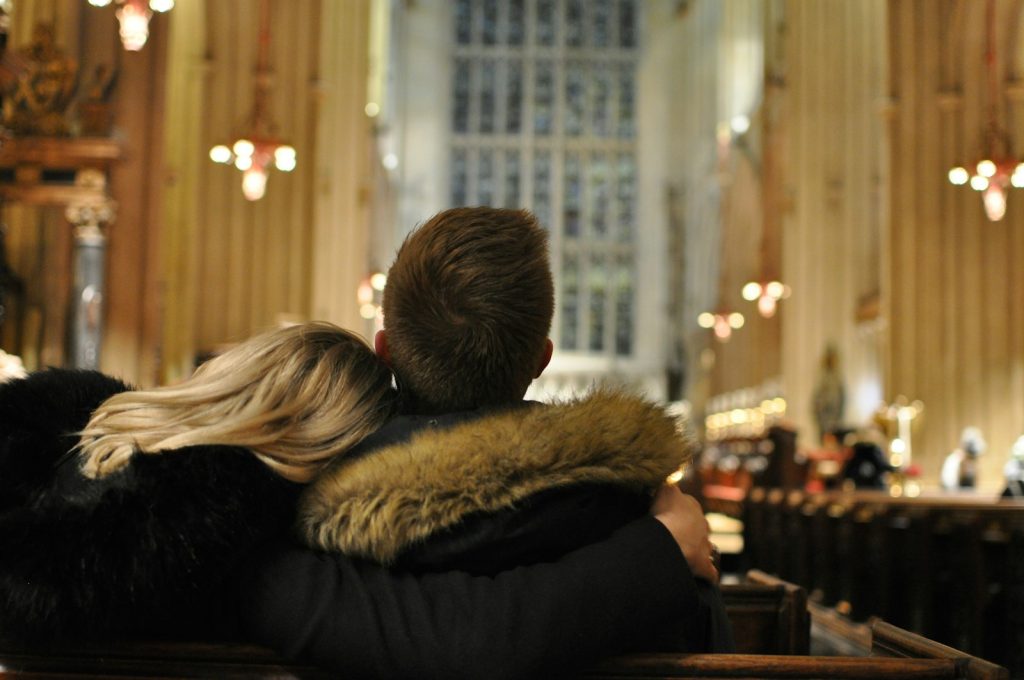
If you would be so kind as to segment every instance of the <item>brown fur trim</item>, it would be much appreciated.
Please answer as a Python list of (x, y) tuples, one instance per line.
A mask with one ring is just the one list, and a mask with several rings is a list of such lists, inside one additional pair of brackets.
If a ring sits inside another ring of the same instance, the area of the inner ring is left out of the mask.
[(495, 512), (540, 491), (582, 482), (613, 482), (637, 489), (654, 489), (692, 455), (690, 442), (678, 431), (676, 420), (655, 404), (625, 393), (600, 390), (582, 399), (562, 404), (519, 409), (490, 416), (446, 430), (421, 431), (405, 444), (387, 447), (362, 458), (326, 471), (306, 490), (299, 509), (302, 534), (311, 546), (388, 563), (410, 546), (476, 512)]

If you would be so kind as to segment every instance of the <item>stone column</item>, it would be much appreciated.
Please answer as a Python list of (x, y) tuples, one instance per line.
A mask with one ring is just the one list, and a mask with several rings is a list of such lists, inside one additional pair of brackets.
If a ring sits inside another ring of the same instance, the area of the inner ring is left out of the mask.
[(105, 274), (104, 265), (106, 241), (104, 227), (113, 221), (117, 204), (107, 196), (105, 190), (105, 177), (101, 172), (93, 170), (83, 170), (76, 179), (76, 185), (94, 191), (68, 204), (64, 214), (74, 229), (74, 275), (71, 299), (70, 364), (73, 368), (95, 369), (99, 368), (99, 361), (103, 322), (103, 301)]

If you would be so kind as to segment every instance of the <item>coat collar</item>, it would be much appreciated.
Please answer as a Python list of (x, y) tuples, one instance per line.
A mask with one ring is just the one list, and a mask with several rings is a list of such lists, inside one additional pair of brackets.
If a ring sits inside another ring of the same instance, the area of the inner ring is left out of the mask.
[(635, 396), (616, 391), (599, 390), (586, 397), (559, 404), (491, 413), (447, 429), (425, 428), (406, 441), (386, 446), (361, 457), (342, 461), (324, 471), (304, 493), (299, 510), (300, 527), (306, 541), (314, 547), (389, 563), (405, 549), (475, 513), (491, 513), (514, 506), (518, 501), (541, 491), (581, 483), (617, 483), (636, 490), (654, 489), (692, 455), (692, 443), (680, 433), (677, 421), (660, 407)]

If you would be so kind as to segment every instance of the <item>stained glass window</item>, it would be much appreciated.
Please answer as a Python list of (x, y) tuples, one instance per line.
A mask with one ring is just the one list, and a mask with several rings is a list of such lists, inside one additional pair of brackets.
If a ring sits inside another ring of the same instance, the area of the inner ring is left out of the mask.
[(556, 279), (557, 321), (553, 331), (559, 349), (590, 355), (632, 357), (635, 347), (637, 178), (636, 159), (636, 75), (638, 60), (638, 0), (456, 0), (452, 3), (455, 40), (453, 69), (451, 198), (454, 205), (481, 204), (531, 208), (551, 235), (552, 264)]

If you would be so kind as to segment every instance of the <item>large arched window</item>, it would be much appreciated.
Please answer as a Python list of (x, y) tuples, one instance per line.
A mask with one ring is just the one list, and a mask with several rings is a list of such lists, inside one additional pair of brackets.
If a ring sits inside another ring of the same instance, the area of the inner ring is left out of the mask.
[(560, 352), (625, 357), (634, 355), (636, 316), (636, 223), (637, 215), (636, 82), (639, 30), (637, 0), (455, 0), (451, 35), (454, 42), (452, 75), (450, 194), (451, 205), (486, 205), (530, 208), (551, 231), (552, 260), (557, 286), (557, 310), (553, 333)]

